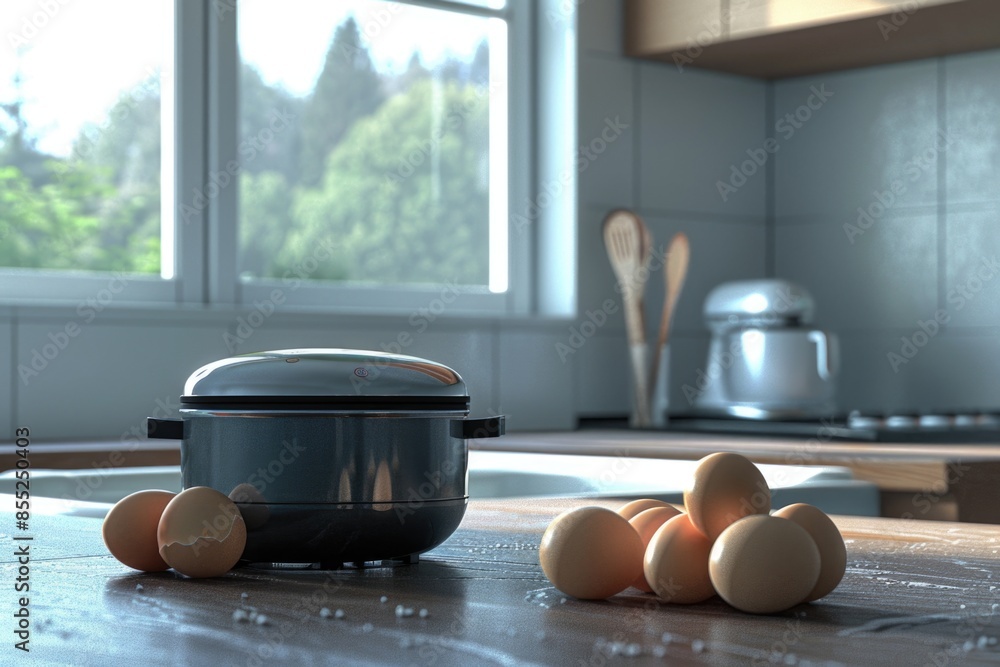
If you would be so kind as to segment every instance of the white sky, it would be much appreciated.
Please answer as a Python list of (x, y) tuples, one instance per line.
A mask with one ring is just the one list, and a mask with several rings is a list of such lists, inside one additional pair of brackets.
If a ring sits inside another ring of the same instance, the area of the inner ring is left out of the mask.
[[(0, 102), (12, 99), (12, 79), (20, 64), (26, 101), (24, 113), (31, 129), (39, 133), (39, 149), (57, 154), (66, 154), (84, 122), (102, 123), (121, 91), (127, 90), (160, 69), (169, 76), (172, 72), (173, 0), (3, 0), (0, 6)], [(279, 84), (295, 94), (305, 95), (313, 86), (336, 28), (353, 12), (377, 67), (383, 71), (402, 71), (416, 50), (430, 67), (450, 56), (470, 57), (487, 33), (487, 19), (374, 0), (240, 0), (240, 48), (243, 59), (257, 67), (268, 84)]]

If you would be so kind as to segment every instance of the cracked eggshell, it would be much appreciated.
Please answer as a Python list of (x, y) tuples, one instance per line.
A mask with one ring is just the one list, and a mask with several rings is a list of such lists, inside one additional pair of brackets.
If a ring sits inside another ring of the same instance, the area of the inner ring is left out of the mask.
[(715, 595), (709, 572), (709, 555), (713, 544), (691, 523), (689, 515), (681, 514), (666, 521), (653, 535), (646, 549), (643, 564), (644, 577), (658, 597), (669, 603), (680, 604), (693, 604), (707, 600)]
[(611, 510), (595, 506), (586, 506), (564, 512), (553, 520), (543, 535), (539, 550), (540, 564), (546, 576), (557, 589), (568, 595), (582, 599), (602, 599), (610, 597), (628, 588), (641, 573), (643, 543), (636, 532), (626, 519)]
[(225, 494), (208, 487), (192, 487), (181, 492), (167, 504), (160, 519), (157, 531), (157, 540), (160, 554), (164, 561), (179, 573), (196, 578), (220, 576), (233, 568), (242, 556), (246, 543), (246, 526), (238, 508)]
[(159, 554), (157, 538), (157, 526), (165, 507), (175, 497), (174, 493), (163, 490), (143, 490), (126, 496), (113, 506), (106, 516), (102, 525), (102, 537), (110, 553), (120, 562), (133, 569), (150, 572), (165, 571), (170, 567)]
[[(636, 531), (643, 543), (645, 550), (655, 532), (670, 519), (682, 513), (673, 506), (668, 505), (664, 507), (654, 507), (641, 511), (628, 521)], [(632, 586), (647, 593), (652, 591), (642, 572), (633, 583)]]
[(847, 560), (845, 543), (839, 530), (830, 518), (821, 510), (814, 506), (803, 503), (797, 503), (780, 509), (772, 515), (792, 520), (806, 530), (816, 543), (820, 557), (820, 574), (816, 585), (806, 598), (807, 602), (822, 598), (834, 590), (845, 574)]
[(741, 519), (730, 526), (721, 534), (712, 547), (709, 560), (709, 570), (711, 581), (719, 595), (730, 605), (744, 612), (762, 614), (781, 612), (804, 602), (817, 583), (820, 572), (820, 555), (814, 540), (804, 528), (789, 519), (767, 515), (753, 515)]
[(732, 523), (748, 515), (767, 515), (771, 507), (770, 491), (763, 476), (753, 463), (739, 454), (729, 452), (713, 453), (700, 460), (690, 483), (684, 492), (684, 503), (693, 525), (713, 541)]

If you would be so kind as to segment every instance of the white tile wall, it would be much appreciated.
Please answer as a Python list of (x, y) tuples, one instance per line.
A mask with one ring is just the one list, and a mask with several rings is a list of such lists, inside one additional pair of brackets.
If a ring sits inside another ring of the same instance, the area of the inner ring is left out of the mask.
[(645, 208), (746, 216), (762, 219), (765, 213), (766, 172), (762, 167), (733, 194), (726, 193), (725, 201), (717, 183), (730, 179), (731, 169), (748, 159), (746, 151), (762, 147), (765, 137), (765, 83), (760, 80), (689, 68), (681, 74), (673, 65), (642, 62), (640, 66), (639, 114), (641, 126), (640, 173), (641, 194), (639, 204)]
[(619, 56), (623, 50), (623, 37), (624, 33), (622, 7), (622, 0), (586, 0), (578, 3), (578, 12), (577, 31), (580, 51), (600, 51)]
[(572, 358), (560, 354), (557, 345), (568, 342), (569, 333), (563, 334), (534, 331), (509, 331), (499, 338), (499, 357), (497, 369), (501, 399), (497, 410), (507, 416), (509, 426), (512, 430), (528, 428), (546, 430), (570, 429), (576, 426), (574, 399)]
[(17, 427), (16, 421), (17, 417), (13, 412), (13, 396), (12, 389), (18, 381), (16, 367), (11, 364), (12, 350), (12, 328), (9, 322), (0, 320), (0, 434), (0, 438), (7, 440), (13, 437), (13, 429)]
[(966, 326), (995, 327), (1000, 325), (1000, 232), (1000, 204), (992, 204), (981, 210), (948, 213), (946, 227), (946, 256), (945, 301), (941, 308), (949, 314), (951, 326)]
[(583, 53), (579, 59), (579, 102), (578, 127), (579, 145), (591, 151), (592, 159), (583, 151), (582, 156), (585, 169), (578, 172), (580, 200), (588, 204), (604, 204), (610, 207), (627, 207), (633, 204), (634, 155), (635, 133), (640, 132), (635, 115), (633, 77), (636, 65), (630, 61), (608, 56)]
[(946, 164), (947, 199), (949, 203), (1000, 201), (1000, 190), (997, 186), (997, 176), (1000, 171), (1000, 88), (997, 84), (997, 74), (1000, 69), (1000, 50), (945, 58), (945, 120), (947, 131), (955, 137), (954, 145), (949, 149)]
[[(876, 192), (883, 193), (897, 183), (904, 189), (889, 208), (889, 215), (909, 207), (936, 204), (938, 152), (933, 151), (938, 142), (937, 60), (928, 60), (873, 68), (821, 74), (779, 81), (775, 86), (775, 114), (770, 120), (780, 144), (776, 157), (775, 187), (777, 219), (797, 215), (813, 222), (817, 217), (854, 215), (859, 205), (866, 208), (876, 202)], [(832, 95), (822, 104), (815, 91)], [(810, 101), (817, 109), (808, 108)]]
[[(1000, 50), (778, 81), (775, 85), (775, 120), (802, 102), (812, 87), (825, 86), (835, 94), (777, 153), (774, 187), (774, 247), (776, 275), (800, 282), (817, 298), (819, 323), (840, 333), (843, 359), (839, 401), (841, 407), (886, 411), (993, 408), (1000, 406), (1000, 389), (993, 370), (1000, 357), (1000, 274), (987, 264), (999, 255), (1000, 191), (994, 186), (1000, 177), (1000, 94), (993, 83), (1000, 60)], [(882, 212), (878, 198), (896, 182), (904, 188)], [(859, 226), (858, 206), (879, 213)], [(950, 320), (935, 331), (934, 316), (941, 309)], [(924, 343), (923, 348), (905, 347), (904, 339)], [(852, 243), (843, 225), (854, 225)], [(934, 335), (925, 337), (921, 324)]]
[[(914, 339), (915, 328), (909, 330), (845, 333), (840, 334), (843, 361), (838, 404), (843, 411), (855, 409), (886, 413), (988, 409), (1000, 405), (1000, 385), (996, 382), (994, 360), (1000, 358), (1000, 337), (969, 335), (944, 330), (926, 340), (919, 336)], [(909, 347), (902, 341), (904, 337), (923, 345)]]
[(580, 416), (591, 417), (623, 416), (629, 414), (631, 403), (630, 361), (626, 338), (622, 331), (613, 332), (604, 327), (571, 356), (576, 369), (573, 389), (576, 409)]
[(922, 216), (879, 221), (851, 244), (840, 226), (832, 225), (779, 225), (776, 230), (776, 275), (803, 285), (815, 298), (817, 305), (817, 322), (831, 329), (860, 328), (911, 327), (920, 319), (933, 316), (938, 307), (937, 297), (938, 273), (936, 260), (937, 246), (936, 216)]
[[(117, 438), (136, 425), (144, 429), (145, 419), (161, 402), (175, 405), (188, 375), (203, 364), (226, 355), (218, 329), (199, 326), (177, 326), (163, 323), (127, 324), (93, 322), (84, 326), (38, 375), (25, 382), (18, 381), (18, 420), (29, 427), (39, 440), (74, 439), (102, 437)], [(48, 321), (23, 323), (18, 327), (17, 362), (30, 364), (34, 349), (44, 354), (43, 346), (50, 344), (49, 333), (57, 334), (68, 320), (55, 319)]]

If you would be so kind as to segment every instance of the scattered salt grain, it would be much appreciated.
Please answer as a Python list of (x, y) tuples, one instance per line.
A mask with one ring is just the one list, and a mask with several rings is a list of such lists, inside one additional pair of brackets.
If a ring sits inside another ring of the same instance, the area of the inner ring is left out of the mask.
[(329, 618), (333, 615), (329, 608), (324, 607), (322, 607), (319, 613), (320, 617), (325, 618)]
[(642, 649), (639, 643), (628, 643), (624, 648), (622, 654), (627, 657), (636, 657), (642, 655)]
[(233, 612), (232, 617), (235, 622), (245, 622), (249, 620), (249, 617), (246, 611), (242, 609), (237, 609)]
[(365, 623), (362, 627), (362, 631), (366, 633), (370, 633), (374, 629), (372, 624), (370, 623)]
[(255, 621), (257, 625), (269, 625), (269, 619), (265, 614), (260, 614), (256, 616)]
[(385, 604), (388, 600), (387, 596), (384, 595), (380, 597), (380, 602), (384, 604), (384, 602)]
[(245, 600), (249, 598), (249, 596), (247, 592), (242, 592), (241, 595), (241, 599)]
[(419, 617), (422, 618), (426, 618), (430, 615), (428, 610), (424, 608), (423, 608), (419, 610)]
[(696, 639), (691, 642), (691, 650), (695, 653), (702, 653), (705, 649), (705, 641), (698, 639)]
[(137, 583), (135, 587), (136, 592), (137, 591), (141, 591), (145, 589), (144, 588), (142, 584)]
[(337, 609), (334, 614), (334, 618), (338, 620), (341, 620), (345, 618), (346, 614), (343, 609)]
[(405, 607), (401, 604), (396, 606), (395, 613), (396, 617), (400, 618), (413, 616), (414, 612), (412, 608)]

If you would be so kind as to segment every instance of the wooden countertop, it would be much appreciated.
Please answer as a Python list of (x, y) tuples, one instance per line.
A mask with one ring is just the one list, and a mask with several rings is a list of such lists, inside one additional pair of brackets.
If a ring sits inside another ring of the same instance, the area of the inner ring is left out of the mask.
[[(714, 452), (729, 451), (740, 453), (757, 463), (773, 464), (842, 466), (851, 469), (856, 478), (874, 483), (883, 491), (883, 516), (903, 516), (907, 518), (947, 518), (970, 522), (1000, 523), (1000, 505), (996, 501), (1000, 480), (1000, 444), (970, 444), (954, 443), (922, 444), (821, 441), (822, 432), (812, 439), (780, 438), (645, 431), (595, 429), (567, 432), (511, 434), (500, 438), (475, 441), (469, 446), (491, 450), (695, 460)], [(939, 512), (945, 505), (954, 505), (953, 511)]]
[[(568, 599), (549, 586), (537, 562), (537, 547), (546, 524), (560, 511), (581, 504), (578, 500), (473, 501), (461, 527), (445, 544), (424, 556), (418, 565), (328, 572), (239, 569), (218, 580), (189, 580), (171, 573), (139, 574), (108, 556), (100, 537), (100, 519), (32, 514), (31, 521), (30, 659), (41, 664), (210, 664), (214, 665), (319, 664), (508, 665), (559, 664), (670, 664), (926, 665), (995, 664), (1000, 660), (1000, 526), (835, 517), (848, 546), (848, 571), (839, 588), (823, 600), (772, 616), (752, 616), (733, 610), (717, 599), (687, 607), (664, 605), (633, 590), (600, 603)], [(12, 497), (0, 495), (0, 527), (2, 543), (4, 656), (19, 656), (13, 645), (16, 564)], [(233, 611), (251, 606), (269, 619), (265, 625), (234, 621)], [(396, 604), (429, 611), (429, 616), (396, 617)], [(320, 618), (322, 606), (346, 612), (342, 620)]]

